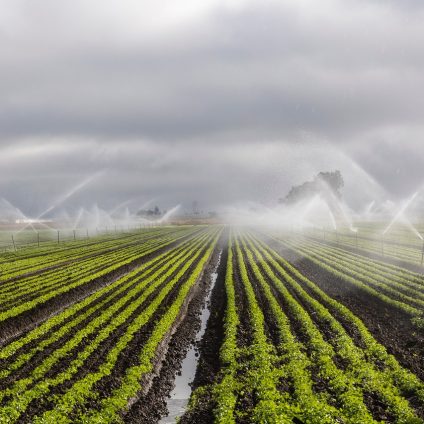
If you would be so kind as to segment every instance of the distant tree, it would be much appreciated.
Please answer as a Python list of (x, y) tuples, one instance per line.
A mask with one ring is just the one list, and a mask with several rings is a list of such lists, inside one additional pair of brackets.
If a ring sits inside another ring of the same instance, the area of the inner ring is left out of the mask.
[(319, 193), (324, 193), (325, 189), (323, 183), (327, 185), (337, 198), (341, 198), (341, 189), (344, 185), (344, 181), (341, 173), (338, 169), (332, 172), (321, 172), (316, 175), (312, 181), (307, 181), (297, 186), (293, 186), (285, 197), (279, 199), (279, 203), (289, 204), (293, 204)]
[(158, 206), (155, 206), (154, 209), (143, 209), (138, 211), (136, 215), (148, 217), (154, 216), (157, 216), (161, 214), (160, 210)]
[(332, 172), (321, 172), (316, 176), (314, 181), (318, 182), (319, 180), (323, 181), (328, 184), (329, 187), (335, 195), (340, 199), (342, 195), (340, 190), (341, 190), (344, 185), (344, 181), (341, 172), (338, 170), (336, 170)]

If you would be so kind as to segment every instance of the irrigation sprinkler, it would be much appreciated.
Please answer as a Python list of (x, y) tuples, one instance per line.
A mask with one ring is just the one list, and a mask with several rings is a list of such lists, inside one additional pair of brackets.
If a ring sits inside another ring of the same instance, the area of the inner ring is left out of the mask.
[(15, 253), (17, 251), (15, 242), (13, 234), (11, 236), (14, 249)]
[(37, 232), (37, 241), (38, 249), (40, 246), (40, 234), (41, 233)]
[(74, 228), (73, 233), (73, 238), (75, 242), (76, 239), (76, 231)]
[(381, 253), (384, 258), (384, 233), (381, 238)]
[(87, 239), (89, 239), (89, 235), (88, 228), (86, 230), (86, 235)]
[(336, 243), (338, 246), (339, 242), (339, 237), (337, 229), (335, 231), (336, 239)]
[(355, 232), (355, 237), (356, 249), (358, 249), (358, 234), (359, 233)]
[(58, 229), (57, 231), (57, 242), (59, 245), (60, 241), (60, 233)]
[(424, 240), (423, 240), (421, 256), (421, 266), (423, 266), (424, 258)]

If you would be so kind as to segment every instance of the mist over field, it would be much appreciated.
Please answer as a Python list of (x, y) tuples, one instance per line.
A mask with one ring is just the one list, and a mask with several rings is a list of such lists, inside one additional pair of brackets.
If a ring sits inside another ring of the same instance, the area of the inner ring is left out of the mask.
[(383, 424), (424, 424), (424, 1), (412, 0), (124, 0), (0, 0), (0, 424)]
[(163, 209), (180, 204), (189, 211), (196, 200), (203, 210), (219, 210), (255, 202), (273, 208), (292, 186), (312, 178), (319, 172), (340, 169), (345, 181), (344, 200), (353, 210), (363, 210), (372, 200), (399, 202), (411, 196), (423, 184), (423, 111), (424, 67), (422, 49), (424, 39), (423, 2), (327, 0), (317, 2), (305, 0), (295, 1), (217, 0), (177, 3), (166, 0), (154, 3), (135, 1), (60, 1), (0, 0), (0, 196), (34, 218), (87, 180), (60, 208), (73, 211), (96, 204), (108, 210), (131, 199), (134, 211), (152, 198)]

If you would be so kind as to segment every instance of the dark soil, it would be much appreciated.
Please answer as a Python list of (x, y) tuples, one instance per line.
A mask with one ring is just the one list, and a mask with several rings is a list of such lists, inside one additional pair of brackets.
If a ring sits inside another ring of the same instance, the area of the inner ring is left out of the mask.
[[(110, 298), (102, 307), (93, 312), (77, 325), (71, 329), (62, 337), (41, 351), (36, 353), (31, 359), (31, 361), (27, 363), (20, 369), (7, 378), (0, 380), (0, 389), (11, 383), (12, 379), (14, 380), (27, 373), (37, 366), (49, 353), (61, 347), (77, 332), (98, 316), (102, 311), (110, 306), (124, 296), (138, 284), (137, 278), (140, 273), (138, 273), (131, 279), (132, 283), (123, 291), (120, 293), (119, 297), (115, 297), (114, 293), (120, 289), (120, 285), (96, 299), (96, 304), (100, 303), (107, 298)], [(43, 334), (29, 343), (25, 345), (16, 351), (14, 356), (4, 360), (0, 360), (0, 368), (6, 368), (8, 364), (14, 361), (15, 357), (37, 346), (39, 343), (48, 338), (60, 328), (74, 319), (73, 314), (60, 324), (54, 327), (48, 332)], [(155, 260), (150, 266), (142, 271), (146, 279), (164, 264)], [(95, 305), (90, 304), (79, 310), (76, 314), (82, 314)], [(143, 291), (149, 287), (150, 284), (143, 289)], [(170, 255), (171, 259), (174, 255)], [(104, 322), (103, 326), (107, 324)]]
[[(254, 340), (251, 324), (251, 320), (246, 292), (239, 268), (234, 243), (233, 245), (233, 278), (235, 294), (235, 303), (237, 307), (237, 312), (239, 319), (239, 323), (237, 335), (237, 341), (238, 347), (242, 349), (238, 358), (239, 363), (244, 364), (248, 364), (252, 359), (248, 351), (243, 349), (253, 344)], [(235, 408), (239, 413), (235, 418), (236, 424), (247, 424), (249, 411), (253, 409), (256, 403), (255, 394), (251, 392), (246, 391), (238, 393)], [(237, 370), (236, 378), (243, 378), (244, 373), (248, 371), (247, 367), (242, 367)], [(242, 410), (243, 414), (240, 413)]]
[[(217, 278), (214, 289), (211, 296), (210, 305), (211, 312), (204, 335), (199, 345), (199, 350), (200, 356), (194, 380), (191, 388), (195, 390), (201, 387), (205, 388), (213, 384), (216, 380), (220, 367), (219, 351), (222, 344), (224, 333), (223, 327), (226, 307), (225, 278), (228, 256), (227, 237), (224, 236), (221, 245), (222, 252), (219, 266), (217, 270)], [(199, 397), (199, 402), (195, 408), (189, 409), (181, 419), (181, 424), (197, 423), (208, 424), (213, 424), (213, 410), (214, 406), (206, 390), (204, 396)]]
[[(128, 413), (123, 416), (126, 423), (157, 423), (160, 418), (168, 413), (166, 403), (166, 399), (170, 394), (174, 387), (175, 375), (181, 371), (181, 364), (189, 348), (193, 345), (196, 335), (200, 328), (200, 313), (205, 300), (206, 295), (210, 286), (210, 274), (215, 271), (220, 251), (225, 249), (226, 243), (226, 237), (224, 234), (220, 239), (209, 263), (205, 270), (194, 295), (188, 306), (187, 312), (170, 340), (165, 357), (161, 364), (159, 373), (156, 373), (150, 389), (147, 393), (143, 393), (131, 407)], [(218, 281), (217, 279), (211, 298), (211, 307), (213, 307)], [(195, 380), (193, 387), (195, 387), (198, 380), (199, 366), (197, 370)], [(199, 348), (202, 349), (205, 337), (201, 340)], [(209, 323), (212, 322), (209, 318), (205, 335), (208, 331)], [(224, 252), (223, 251), (220, 266), (223, 260)], [(190, 421), (202, 423), (206, 421), (197, 421)]]
[[(181, 278), (179, 283), (175, 285), (149, 320), (135, 335), (133, 339), (119, 356), (117, 363), (110, 375), (101, 380), (93, 386), (93, 391), (101, 393), (103, 397), (110, 395), (113, 390), (120, 384), (120, 378), (125, 372), (127, 368), (137, 363), (138, 352), (150, 335), (156, 323), (165, 312), (169, 305), (175, 298), (181, 285), (186, 279), (196, 265), (201, 256), (191, 265)], [(126, 322), (115, 329), (106, 340), (102, 342), (91, 357), (87, 359), (86, 364), (83, 368), (79, 369), (73, 378), (54, 388), (51, 393), (55, 394), (63, 393), (70, 388), (75, 380), (79, 380), (89, 373), (97, 370), (110, 349), (121, 336), (129, 324), (135, 317), (140, 315), (166, 283), (158, 287), (133, 313)], [(54, 404), (50, 402), (51, 394), (49, 394), (30, 403), (23, 416), (28, 419), (34, 415), (38, 414), (41, 410), (54, 408)], [(52, 376), (60, 372), (84, 347), (84, 345), (89, 343), (94, 335), (75, 348), (73, 352), (69, 352), (65, 362), (59, 362), (49, 370), (48, 376)], [(96, 408), (96, 402), (90, 401), (85, 405), (78, 405), (83, 409)], [(183, 265), (183, 264), (169, 277), (171, 278), (176, 274)], [(127, 305), (131, 303), (130, 299), (127, 303)]]
[[(88, 259), (93, 259), (94, 257), (101, 256), (105, 254), (120, 250), (127, 247), (134, 246), (141, 243), (157, 238), (157, 234), (149, 234), (147, 233), (137, 239), (132, 241), (105, 249), (100, 249), (97, 251), (75, 257), (71, 259), (66, 259), (60, 262), (49, 265), (40, 269), (33, 271), (29, 271), (25, 273), (0, 282), (0, 284), (18, 280), (32, 276), (38, 275), (48, 271), (54, 270), (65, 267), (70, 264), (72, 264), (84, 261)], [(34, 257), (40, 256), (42, 257), (46, 255), (45, 253), (38, 255), (34, 255)], [(135, 238), (135, 235), (130, 237)]]
[[(274, 297), (281, 306), (281, 308), (287, 316), (291, 330), (291, 332), (295, 337), (303, 346), (308, 356), (312, 356), (312, 346), (309, 338), (306, 334), (302, 326), (302, 322), (292, 314), (289, 304), (285, 298), (275, 286), (272, 280), (267, 275), (262, 265), (258, 264), (262, 274), (264, 277), (272, 292)], [(313, 386), (315, 393), (323, 392), (327, 392), (331, 393), (331, 391), (327, 381), (317, 375), (319, 373), (312, 369), (311, 374), (313, 380), (314, 386)], [(262, 308), (264, 314), (268, 322), (275, 321), (270, 312), (270, 308)], [(294, 290), (292, 290), (288, 284), (285, 285), (289, 292), (303, 307), (307, 306), (302, 303)], [(294, 388), (290, 386), (290, 382), (285, 382), (288, 387), (288, 392), (293, 393)], [(270, 327), (273, 328), (272, 333), (277, 336), (277, 332), (276, 327), (271, 325)], [(268, 263), (268, 266), (274, 271), (272, 264)], [(326, 326), (323, 330), (329, 330)]]
[[(394, 416), (389, 412), (386, 404), (379, 398), (377, 394), (368, 392), (364, 394), (364, 402), (372, 413), (374, 418), (386, 422), (395, 422)], [(310, 307), (297, 296), (294, 290), (287, 285), (286, 287), (302, 306), (309, 314), (323, 335), (327, 342), (331, 342), (333, 336), (332, 331), (326, 322), (318, 320)], [(295, 257), (295, 253), (289, 249), (286, 249), (280, 243), (270, 240), (266, 240), (275, 250), (279, 249), (282, 256), (290, 257), (291, 261), (296, 262), (296, 268), (304, 274), (306, 274), (304, 264), (305, 258)], [(317, 377), (317, 373), (311, 368), (312, 377), (314, 381), (314, 392), (324, 391), (331, 392), (328, 387), (327, 382)], [(415, 398), (404, 393), (405, 397), (409, 399), (410, 403), (415, 409), (420, 418), (424, 416), (423, 406)], [(339, 357), (336, 354), (333, 358), (336, 365), (341, 369), (345, 369), (347, 364)], [(342, 281), (338, 281), (337, 286), (339, 290), (347, 284)], [(295, 329), (295, 334), (297, 334), (300, 340), (303, 341), (301, 331)], [(308, 278), (317, 283), (316, 279), (319, 272), (312, 277), (307, 275)], [(348, 322), (343, 322), (344, 326), (349, 331), (351, 327)], [(329, 275), (324, 280), (328, 282), (328, 278), (333, 276)], [(342, 322), (341, 316), (336, 317)], [(310, 266), (316, 266), (315, 264), (309, 263)], [(331, 310), (331, 306), (325, 305)], [(338, 407), (337, 402), (334, 406)], [(382, 365), (376, 363), (376, 366)], [(303, 288), (308, 291), (307, 287)], [(280, 276), (281, 280), (284, 277)], [(336, 300), (341, 300), (341, 297)], [(290, 317), (290, 313), (287, 315)], [(285, 249), (282, 251), (281, 248)]]
[[(388, 352), (394, 355), (400, 363), (424, 380), (424, 363), (422, 359), (424, 355), (424, 332), (418, 329), (411, 323), (410, 316), (390, 306), (380, 299), (371, 296), (362, 290), (335, 276), (292, 250), (269, 238), (263, 237), (267, 244), (293, 264), (299, 271), (329, 295), (346, 306), (361, 319), (379, 343), (385, 346)], [(358, 335), (353, 334), (350, 326), (343, 322), (342, 318), (337, 316), (352, 337), (358, 339)]]
[[(173, 388), (175, 376), (181, 369), (181, 364), (200, 327), (199, 316), (210, 285), (210, 275), (216, 268), (218, 258), (221, 251), (221, 261), (216, 271), (218, 275), (210, 300), (211, 312), (204, 335), (198, 346), (200, 356), (192, 389), (203, 389), (194, 408), (188, 410), (180, 420), (181, 424), (212, 424), (214, 405), (208, 390), (214, 384), (218, 382), (220, 366), (219, 351), (223, 341), (226, 304), (225, 277), (228, 256), (227, 241), (228, 231), (224, 231), (201, 277), (193, 288), (175, 324), (166, 336), (157, 353), (154, 372), (147, 376), (141, 393), (130, 402), (128, 411), (123, 416), (124, 422), (152, 424), (158, 422), (167, 412), (166, 400)], [(284, 245), (261, 234), (263, 240), (330, 296), (347, 307), (364, 322), (377, 341), (386, 347), (387, 351), (395, 356), (400, 363), (424, 380), (424, 332), (413, 326), (409, 316), (325, 270)], [(31, 327), (105, 285), (109, 284), (146, 261), (184, 241), (186, 236), (156, 252), (93, 282), (81, 292), (76, 290), (68, 302), (58, 299), (52, 299), (35, 312), (35, 318), (25, 314), (17, 318), (16, 328), (11, 321), (5, 328), (8, 332), (22, 331), (26, 325)], [(187, 274), (174, 287), (148, 322), (137, 334), (121, 355), (111, 375), (96, 384), (95, 391), (102, 393), (101, 398), (110, 394), (120, 381), (120, 377), (128, 367), (137, 363), (137, 353), (150, 334), (155, 324), (175, 296)], [(245, 292), (236, 261), (237, 256), (233, 255), (234, 282), (236, 293), (236, 300), (240, 321), (237, 338), (240, 347), (248, 346), (253, 342)], [(278, 348), (280, 343), (277, 325), (261, 286), (256, 280), (250, 264), (246, 259), (248, 275), (265, 318), (265, 327), (269, 340)], [(269, 284), (274, 296), (288, 316), (292, 332), (310, 354), (310, 343), (298, 321), (292, 315), (286, 301), (259, 265), (260, 270)], [(376, 393), (365, 392), (364, 401), (375, 419), (390, 423), (396, 421)], [(326, 341), (330, 343), (334, 335), (328, 324), (314, 316), (312, 309), (286, 284), (287, 289), (310, 315)], [(96, 352), (98, 359), (93, 357), (84, 373), (96, 369), (105, 353), (125, 328), (121, 327)], [(46, 396), (32, 403), (22, 417), (22, 422), (30, 422), (32, 416), (44, 408), (55, 407)], [(329, 305), (321, 301), (341, 323), (357, 345), (363, 347), (362, 341), (354, 328)], [(237, 411), (249, 411), (255, 406), (255, 394), (246, 393), (237, 400)], [(327, 381), (321, 380), (312, 368), (315, 392), (330, 392)], [(409, 266), (400, 265), (399, 261), (367, 253), (366, 256), (417, 271)], [(424, 406), (411, 396), (410, 401), (420, 416), (424, 416)], [(340, 369), (345, 369), (347, 364), (336, 354), (333, 360)], [(96, 408), (100, 404), (98, 399), (86, 403), (82, 408)], [(281, 389), (290, 392), (292, 388), (290, 381), (281, 381)], [(237, 423), (249, 423), (249, 418), (246, 414), (237, 418)], [(58, 393), (66, 389), (72, 382), (67, 382), (53, 393)], [(300, 282), (298, 283), (311, 295), (311, 291)], [(5, 326), (0, 323), (0, 334)], [(359, 254), (356, 249), (345, 248)], [(134, 315), (142, 313), (141, 307)], [(59, 366), (54, 372), (61, 371)], [(197, 232), (186, 237), (195, 236)]]
[(424, 267), (410, 262), (376, 253), (371, 252), (361, 248), (357, 248), (349, 245), (341, 244), (327, 240), (323, 240), (315, 237), (308, 236), (306, 237), (316, 241), (329, 246), (333, 247), (340, 248), (349, 252), (363, 256), (370, 259), (378, 261), (383, 262), (400, 267), (419, 274), (424, 274)]
[(369, 411), (371, 411), (373, 418), (376, 420), (382, 421), (386, 423), (396, 423), (396, 417), (388, 411), (386, 406), (384, 402), (380, 399), (376, 393), (368, 392), (364, 392), (363, 396), (364, 400), (364, 403), (367, 407)]
[[(49, 286), (45, 287), (34, 288), (31, 292), (20, 295), (15, 297), (9, 301), (2, 304), (1, 308), (2, 312), (24, 303), (28, 302), (54, 290), (58, 290), (71, 284), (76, 282), (80, 279), (87, 277), (95, 273), (101, 272), (106, 269), (111, 265), (110, 259), (105, 252), (105, 257), (102, 257), (102, 263), (93, 261), (91, 257), (82, 261), (75, 261), (75, 263), (70, 262), (67, 266), (67, 271), (66, 276), (62, 274), (61, 279)], [(56, 273), (56, 270), (50, 271), (43, 273), (37, 280), (44, 278), (49, 278)], [(125, 249), (119, 257), (114, 257), (113, 260), (117, 261), (125, 259)], [(141, 249), (143, 250), (134, 251), (130, 254), (138, 254), (141, 256), (146, 249)]]
[(193, 233), (173, 242), (147, 255), (142, 256), (131, 263), (120, 267), (114, 271), (108, 274), (95, 279), (83, 285), (72, 289), (66, 293), (66, 296), (57, 296), (36, 307), (35, 310), (29, 310), (16, 317), (11, 318), (0, 323), (0, 332), (2, 339), (2, 343), (16, 337), (40, 324), (42, 322), (70, 306), (76, 302), (81, 300), (103, 287), (110, 284), (156, 256), (174, 247), (186, 239), (192, 237)]

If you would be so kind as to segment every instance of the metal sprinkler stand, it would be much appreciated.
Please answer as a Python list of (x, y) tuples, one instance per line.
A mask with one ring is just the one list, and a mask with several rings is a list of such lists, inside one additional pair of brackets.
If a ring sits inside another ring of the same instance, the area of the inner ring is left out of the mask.
[(424, 240), (423, 240), (421, 256), (421, 266), (423, 266), (424, 258)]
[(16, 252), (17, 250), (16, 245), (13, 234), (11, 235), (14, 251)]

